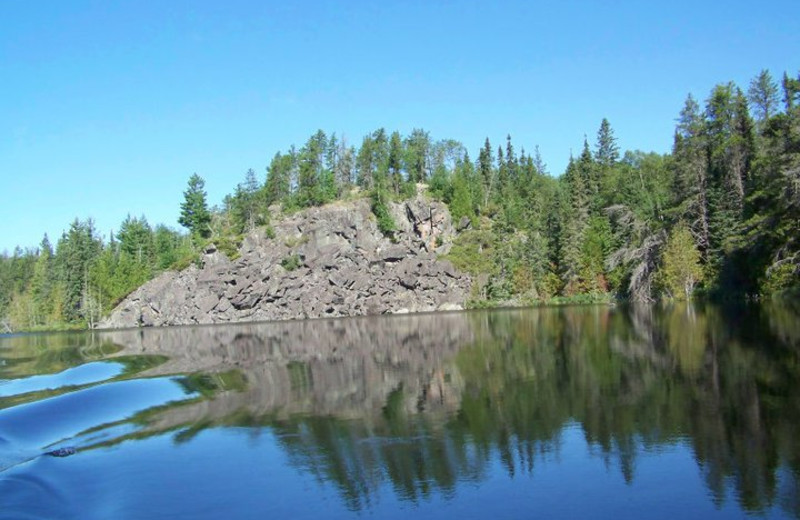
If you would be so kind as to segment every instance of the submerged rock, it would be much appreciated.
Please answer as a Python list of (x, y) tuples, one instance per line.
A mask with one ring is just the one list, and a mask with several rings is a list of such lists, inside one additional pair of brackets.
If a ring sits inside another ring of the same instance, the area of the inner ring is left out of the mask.
[(54, 457), (58, 457), (60, 458), (69, 456), (73, 455), (77, 453), (77, 449), (73, 447), (63, 447), (61, 448), (46, 452), (45, 455)]
[(140, 287), (119, 304), (98, 327), (113, 328), (329, 317), (463, 309), (472, 281), (436, 255), (448, 252), (456, 232), (445, 204), (418, 197), (392, 206), (391, 211), (398, 229), (392, 241), (379, 231), (367, 199), (312, 208), (274, 222), (275, 238), (268, 238), (263, 230), (254, 231), (243, 240), (238, 260), (231, 261), (213, 246), (205, 249), (199, 266), (192, 266), (180, 272), (166, 272)]

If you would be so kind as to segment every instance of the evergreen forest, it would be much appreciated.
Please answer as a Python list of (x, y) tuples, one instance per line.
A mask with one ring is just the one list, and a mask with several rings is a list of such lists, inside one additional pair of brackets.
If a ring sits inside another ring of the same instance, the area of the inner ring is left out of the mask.
[(179, 206), (181, 231), (129, 215), (107, 238), (99, 233), (91, 219), (75, 219), (54, 243), (46, 235), (37, 247), (0, 254), (0, 329), (19, 331), (92, 326), (129, 293), (164, 270), (188, 267), (210, 242), (233, 258), (245, 234), (264, 225), (269, 233), (270, 215), (361, 197), (369, 198), (379, 229), (391, 238), (394, 225), (387, 204), (415, 195), (421, 184), (427, 196), (444, 201), (461, 229), (447, 258), (474, 277), (471, 306), (548, 302), (712, 298), (741, 299), (796, 292), (800, 287), (800, 78), (785, 74), (778, 82), (763, 70), (744, 88), (732, 83), (716, 84), (702, 103), (690, 94), (678, 113), (671, 154), (620, 150), (609, 120), (601, 120), (595, 139), (586, 139), (561, 176), (550, 175), (537, 150), (518, 149), (509, 136), (499, 142), (489, 141), (471, 154), (459, 141), (433, 138), (420, 128), (404, 136), (381, 128), (363, 137), (359, 145), (318, 130), (301, 147), (274, 154), (262, 179), (251, 168), (219, 206), (209, 207), (202, 176), (191, 175)]

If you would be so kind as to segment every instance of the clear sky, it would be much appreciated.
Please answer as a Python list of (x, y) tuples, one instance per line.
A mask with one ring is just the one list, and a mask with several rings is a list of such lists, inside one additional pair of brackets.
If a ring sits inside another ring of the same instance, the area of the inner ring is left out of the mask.
[(0, 10), (0, 251), (37, 245), (46, 231), (54, 243), (75, 217), (92, 217), (103, 234), (117, 228), (128, 213), (175, 227), (186, 182), (193, 171), (205, 178), (210, 204), (219, 204), (252, 167), (262, 180), (270, 157), (296, 143), (300, 147), (317, 128), (343, 135), (354, 145), (378, 126), (407, 133), (420, 126), (434, 137), (463, 141), (473, 158), (487, 135), (496, 146), (510, 133), (517, 150), (538, 147), (552, 174), (561, 174), (572, 151), (579, 153), (585, 134), (593, 144), (601, 119), (607, 116), (623, 149), (669, 152), (676, 117), (688, 92), (703, 100), (715, 84), (732, 80), (744, 87), (764, 67), (777, 78), (800, 71), (800, 0), (702, 2), (662, 1), (535, 2), (403, 1), (156, 1), (4, 0)]

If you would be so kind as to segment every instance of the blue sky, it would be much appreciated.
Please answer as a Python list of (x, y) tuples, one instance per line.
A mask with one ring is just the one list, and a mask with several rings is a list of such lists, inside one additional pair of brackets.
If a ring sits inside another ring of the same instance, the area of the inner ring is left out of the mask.
[(703, 100), (715, 83), (734, 81), (743, 87), (764, 67), (777, 76), (800, 71), (800, 1), (773, 1), (758, 6), (753, 2), (594, 2), (342, 1), (338, 2), (196, 1), (0, 1), (0, 179), (4, 196), (0, 209), (0, 251), (37, 245), (46, 231), (53, 243), (74, 218), (92, 217), (103, 234), (117, 228), (128, 213), (176, 227), (185, 183), (194, 171), (205, 178), (210, 204), (218, 204), (253, 167), (262, 180), (270, 157), (294, 144), (300, 145), (319, 128), (345, 136), (354, 145), (378, 126), (406, 133), (420, 126), (436, 137), (463, 141), (473, 158), (487, 135), (496, 146), (510, 133), (517, 149), (538, 147), (552, 174), (560, 175), (572, 151), (579, 152), (585, 134), (592, 144), (601, 119), (607, 116), (622, 148), (669, 152), (675, 118), (688, 92)]

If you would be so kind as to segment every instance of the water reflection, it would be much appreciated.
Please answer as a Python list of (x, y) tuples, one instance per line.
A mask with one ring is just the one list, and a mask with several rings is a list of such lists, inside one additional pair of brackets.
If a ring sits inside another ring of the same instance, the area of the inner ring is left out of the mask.
[[(91, 447), (107, 447), (169, 433), (176, 445), (192, 443), (202, 432), (222, 428), (244, 428), (256, 435), (269, 430), (293, 469), (334, 485), (348, 509), (370, 509), (387, 483), (399, 499), (417, 502), (433, 496), (456, 497), (463, 482), (479, 485), (490, 478), (496, 460), (507, 476), (536, 475), (538, 465), (558, 462), (566, 437), (579, 430), (592, 457), (603, 461), (629, 485), (636, 485), (641, 457), (675, 449), (690, 449), (711, 499), (719, 506), (733, 502), (747, 512), (766, 512), (772, 509), (800, 517), (800, 323), (796, 306), (773, 304), (725, 307), (679, 304), (663, 307), (577, 307), (249, 325), (119, 331), (91, 336), (102, 352), (85, 351), (81, 361), (120, 360), (134, 367), (118, 377), (157, 382), (174, 376), (188, 398), (170, 400), (131, 415), (122, 429), (118, 420)], [(72, 356), (48, 354), (50, 347), (2, 343), (3, 378), (64, 370)]]

